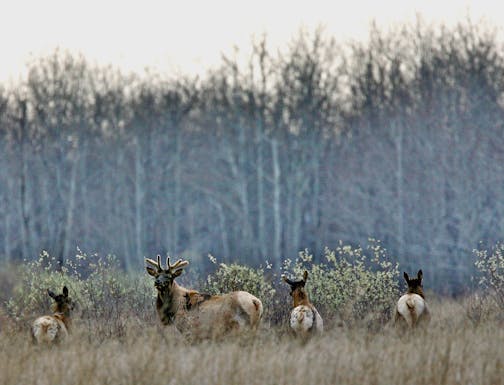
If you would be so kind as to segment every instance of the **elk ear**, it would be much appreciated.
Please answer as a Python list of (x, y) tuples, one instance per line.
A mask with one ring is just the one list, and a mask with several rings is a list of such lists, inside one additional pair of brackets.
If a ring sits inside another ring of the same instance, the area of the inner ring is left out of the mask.
[(183, 269), (179, 269), (172, 273), (173, 278), (175, 278), (181, 275), (183, 271)]
[(306, 269), (303, 274), (303, 281), (306, 282), (308, 277), (308, 272)]
[(68, 289), (65, 285), (63, 288), (63, 293), (64, 297), (68, 297)]
[(47, 289), (47, 292), (50, 297), (54, 299), (55, 299), (56, 295), (56, 294), (49, 289)]
[(287, 278), (288, 277), (284, 274), (283, 273), (281, 277), (282, 279), (282, 280), (291, 286), (295, 283), (294, 282)]
[(417, 279), (421, 281), (423, 277), (423, 273), (421, 269), (420, 269), (417, 274)]
[(405, 282), (409, 282), (409, 277), (407, 273), (405, 271), (403, 275), (405, 277), (403, 278), (407, 281)]
[(152, 276), (155, 277), (156, 277), (158, 273), (156, 272), (158, 271), (153, 268), (148, 266), (146, 268), (147, 273)]

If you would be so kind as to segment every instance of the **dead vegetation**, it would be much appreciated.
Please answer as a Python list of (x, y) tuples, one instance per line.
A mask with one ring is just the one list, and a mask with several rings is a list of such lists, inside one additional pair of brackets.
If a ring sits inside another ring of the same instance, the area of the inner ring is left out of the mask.
[(504, 382), (504, 329), (499, 321), (494, 318), (475, 323), (467, 317), (465, 301), (436, 300), (430, 301), (432, 319), (428, 330), (419, 329), (407, 334), (398, 334), (391, 325), (376, 332), (360, 327), (328, 328), (323, 336), (315, 336), (300, 348), (300, 342), (289, 335), (283, 328), (262, 326), (254, 338), (246, 336), (217, 342), (187, 343), (171, 326), (160, 328), (155, 321), (147, 324), (131, 320), (125, 323), (125, 331), (121, 336), (98, 339), (76, 316), (73, 332), (66, 343), (55, 347), (33, 346), (28, 337), (28, 330), (0, 331), (0, 371), (3, 384), (125, 384), (262, 384), (363, 384), (499, 384)]

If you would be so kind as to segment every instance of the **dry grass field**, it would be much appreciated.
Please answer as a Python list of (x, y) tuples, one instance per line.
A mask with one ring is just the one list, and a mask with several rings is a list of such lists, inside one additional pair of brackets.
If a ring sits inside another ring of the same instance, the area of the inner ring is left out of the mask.
[(133, 318), (125, 320), (121, 336), (99, 337), (92, 325), (85, 324), (76, 317), (72, 336), (64, 344), (50, 348), (32, 345), (26, 328), (13, 328), (4, 319), (0, 333), (0, 380), (1, 385), (22, 384), (26, 385), (81, 384), (198, 384), (276, 384), (461, 384), (504, 384), (504, 327), (494, 318), (474, 323), (467, 316), (467, 303), (444, 300), (431, 304), (432, 319), (429, 329), (403, 335), (391, 327), (386, 327), (376, 332), (349, 326), (335, 326), (328, 320), (326, 333), (305, 343), (292, 339), (283, 328), (264, 325), (256, 335), (221, 341), (190, 343), (183, 341), (171, 328), (159, 329), (154, 321), (147, 325)]

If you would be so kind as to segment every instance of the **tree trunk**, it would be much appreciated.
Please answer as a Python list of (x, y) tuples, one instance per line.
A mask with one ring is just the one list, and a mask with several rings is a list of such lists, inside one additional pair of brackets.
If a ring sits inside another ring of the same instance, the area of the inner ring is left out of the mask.
[(262, 138), (263, 130), (262, 122), (259, 122), (256, 129), (257, 163), (257, 205), (258, 217), (257, 230), (260, 255), (261, 258), (265, 258), (267, 255), (266, 222), (265, 217), (265, 209), (264, 186), (265, 179), (264, 170), (264, 159), (262, 142), (264, 142)]
[(19, 189), (20, 187), (20, 198), (21, 220), (22, 223), (21, 230), (23, 259), (27, 259), (32, 251), (32, 248), (30, 236), (30, 219), (29, 214), (30, 210), (29, 206), (27, 193), (28, 187), (28, 162), (26, 158), (27, 150), (26, 151), (27, 131), (27, 110), (26, 101), (21, 101), (20, 136), (20, 154), (21, 172)]
[(71, 166), (70, 177), (70, 181), (66, 211), (66, 218), (64, 232), (65, 236), (64, 240), (63, 253), (62, 251), (63, 258), (68, 258), (70, 250), (70, 240), (73, 240), (72, 233), (72, 228), (74, 220), (75, 202), (76, 189), (77, 179), (77, 173), (79, 158), (79, 148), (71, 150), (70, 158)]
[(392, 132), (395, 132), (396, 162), (396, 175), (395, 179), (396, 181), (397, 203), (396, 201), (397, 209), (397, 249), (398, 255), (403, 256), (404, 236), (404, 211), (403, 190), (404, 186), (403, 163), (403, 125), (394, 121), (393, 125), (395, 126)]
[(143, 178), (144, 172), (142, 164), (142, 151), (141, 142), (136, 136), (134, 141), (135, 151), (135, 180), (134, 184), (135, 208), (135, 253), (138, 258), (142, 255), (142, 208), (144, 196), (143, 185)]
[(281, 174), (280, 161), (278, 151), (278, 144), (277, 140), (273, 138), (271, 141), (271, 145), (273, 168), (273, 245), (272, 256), (276, 269), (280, 269), (282, 256), (281, 250), (282, 242), (281, 204)]

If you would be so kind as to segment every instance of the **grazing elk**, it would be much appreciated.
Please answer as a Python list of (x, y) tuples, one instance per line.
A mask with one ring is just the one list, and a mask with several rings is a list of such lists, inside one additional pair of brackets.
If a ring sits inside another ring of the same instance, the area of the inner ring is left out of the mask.
[(154, 285), (158, 292), (156, 303), (157, 312), (162, 324), (167, 325), (174, 324), (182, 334), (193, 339), (216, 338), (226, 335), (247, 330), (255, 330), (259, 325), (263, 312), (263, 306), (261, 301), (250, 293), (243, 291), (236, 291), (221, 295), (202, 294), (194, 290), (190, 290), (180, 286), (175, 282), (175, 278), (181, 275), (183, 270), (190, 262), (179, 260), (172, 265), (168, 256), (165, 269), (161, 265), (159, 254), (156, 261), (146, 258), (146, 267), (147, 273), (155, 278)]
[(64, 285), (62, 293), (57, 295), (50, 290), (47, 290), (48, 295), (55, 301), (53, 307), (54, 315), (47, 315), (37, 318), (33, 323), (31, 329), (32, 338), (35, 343), (57, 343), (63, 341), (68, 335), (71, 325), (70, 313), (74, 308), (74, 303), (68, 295), (68, 288)]
[(396, 325), (400, 322), (404, 325), (404, 322), (410, 328), (415, 328), (420, 322), (424, 322), (428, 323), (430, 320), (430, 314), (425, 301), (425, 296), (423, 290), (422, 281), (423, 275), (422, 270), (419, 270), (417, 274), (417, 278), (410, 279), (407, 273), (404, 271), (404, 277), (407, 283), (408, 287), (407, 293), (400, 297), (398, 301), (394, 320)]
[(323, 333), (323, 320), (313, 304), (309, 300), (308, 294), (305, 289), (305, 285), (308, 277), (308, 272), (304, 270), (303, 279), (298, 281), (292, 281), (282, 274), (282, 279), (288, 284), (290, 285), (291, 291), (290, 295), (293, 297), (293, 308), (290, 314), (290, 326), (296, 335), (305, 338), (314, 333)]

